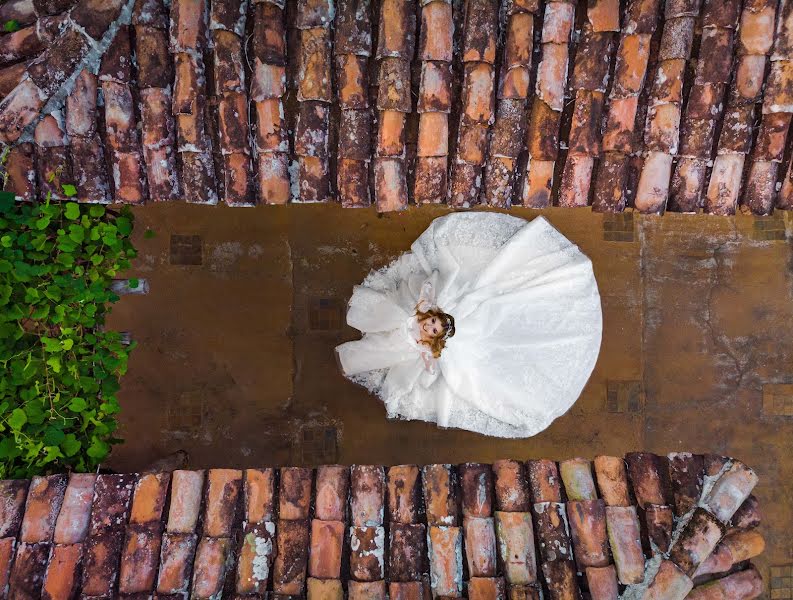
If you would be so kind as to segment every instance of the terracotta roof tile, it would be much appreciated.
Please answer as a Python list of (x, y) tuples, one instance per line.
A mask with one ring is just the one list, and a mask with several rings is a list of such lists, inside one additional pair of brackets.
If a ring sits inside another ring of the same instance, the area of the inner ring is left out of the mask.
[(130, 37), (130, 26), (122, 26), (118, 30), (112, 42), (102, 58), (99, 74), (99, 81), (115, 81), (121, 83), (128, 83), (132, 78), (132, 49)]
[(380, 9), (377, 58), (396, 57), (408, 61), (412, 59), (414, 54), (416, 22), (415, 13), (415, 0), (383, 0)]
[(48, 95), (42, 90), (30, 79), (24, 79), (0, 103), (0, 141), (8, 143), (17, 141), (23, 130), (37, 118), (40, 110), (44, 105)]
[(104, 118), (108, 145), (113, 150), (121, 152), (128, 152), (137, 148), (139, 143), (136, 126), (133, 96), (129, 85), (112, 81), (103, 81), (101, 85), (104, 102)]
[(370, 0), (338, 0), (336, 8), (334, 51), (341, 54), (354, 54), (362, 56), (370, 56), (372, 43), (371, 36), (371, 11)]
[(525, 111), (525, 101), (512, 99), (503, 99), (498, 103), (496, 120), (492, 130), (489, 152), (490, 158), (488, 162), (492, 162), (494, 157), (502, 157), (516, 159), (522, 150), (525, 137), (526, 118)]
[(594, 157), (589, 155), (569, 153), (565, 162), (560, 185), (558, 202), (561, 207), (587, 206), (589, 199), (589, 194), (591, 183), (591, 177), (594, 167)]
[[(640, 516), (636, 506), (608, 506), (609, 500), (630, 500), (622, 458), (599, 457), (594, 461), (601, 499), (577, 500), (572, 498), (593, 495), (590, 483), (582, 495), (579, 472), (589, 463), (581, 458), (562, 462), (561, 480), (552, 461), (530, 461), (536, 488), (551, 485), (537, 496), (557, 494), (568, 501), (539, 502), (531, 511), (498, 512), (493, 519), (487, 490), (495, 483), (497, 507), (518, 508), (527, 501), (521, 463), (501, 460), (492, 467), (480, 464), (428, 465), (423, 482), (465, 512), (463, 527), (431, 524), (428, 537), (424, 523), (399, 523), (389, 518), (383, 526), (350, 528), (349, 566), (353, 581), (347, 582), (345, 526), (346, 468), (335, 466), (319, 468), (314, 520), (286, 520), (272, 505), (273, 470), (211, 470), (206, 505), (223, 504), (222, 513), (233, 514), (237, 506), (246, 506), (246, 518), (260, 520), (241, 525), (233, 521), (234, 537), (210, 537), (213, 518), (201, 518), (203, 531), (196, 561), (197, 535), (165, 533), (160, 545), (161, 517), (167, 475), (99, 476), (93, 512), (108, 511), (107, 525), (95, 530), (85, 543), (51, 546), (49, 542), (18, 545), (12, 536), (0, 541), (0, 578), (5, 577), (13, 550), (20, 552), (12, 576), (12, 596), (47, 581), (52, 597), (119, 593), (132, 599), (150, 595), (157, 575), (157, 597), (190, 593), (199, 599), (235, 589), (238, 597), (266, 593), (272, 569), (274, 599), (286, 600), (306, 593), (307, 576), (309, 597), (339, 599), (346, 584), (352, 597), (384, 597), (387, 582), (394, 598), (424, 600), (432, 580), (433, 593), (441, 598), (508, 595), (511, 600), (537, 600), (541, 585), (555, 598), (575, 599), (586, 589), (594, 600), (617, 597), (617, 574), (623, 583), (651, 580), (648, 597), (668, 599), (683, 594), (692, 577), (698, 582), (731, 575), (764, 550), (764, 539), (756, 530), (735, 527), (755, 527), (760, 520), (756, 499), (749, 496), (757, 478), (739, 462), (722, 457), (674, 453), (665, 458), (637, 452), (628, 456), (633, 484), (639, 496), (648, 495), (647, 466), (660, 465), (662, 472), (648, 475), (665, 497), (675, 498), (680, 512), (690, 505), (699, 505), (691, 521), (680, 520), (675, 532), (671, 505), (646, 504)], [(383, 467), (358, 468), (358, 497), (378, 487), (377, 500), (388, 486), (389, 513), (403, 514), (405, 520), (417, 520), (417, 467), (390, 468), (386, 485)], [(756, 575), (743, 576), (699, 591), (739, 597), (760, 585)], [(645, 570), (645, 558), (660, 557), (672, 538), (675, 542), (659, 573)], [(175, 472), (169, 511), (180, 501), (186, 472)], [(231, 480), (238, 487), (245, 478), (245, 500), (218, 492)], [(25, 488), (4, 482), (0, 506)], [(133, 522), (126, 525), (124, 497), (131, 496), (134, 483)], [(703, 499), (700, 473), (709, 474), (711, 489)], [(323, 505), (342, 519), (318, 520)], [(36, 563), (23, 562), (38, 552), (43, 557)], [(540, 553), (541, 570), (534, 555), (535, 542)], [(194, 494), (201, 501), (203, 478)], [(672, 492), (663, 481), (668, 468)], [(463, 537), (467, 569), (462, 566)], [(81, 579), (78, 564), (85, 563)]]
[(286, 54), (286, 37), (283, 10), (271, 2), (255, 3), (253, 17), (253, 54), (261, 63), (270, 64), (284, 65)]
[(656, 29), (660, 14), (661, 0), (631, 0), (628, 5), (623, 32), (629, 34), (652, 34)]
[(15, 20), (21, 25), (26, 25), (35, 22), (37, 16), (37, 12), (33, 2), (30, 0), (9, 0), (0, 7), (0, 19), (4, 22), (11, 20)]
[(35, 131), (36, 150), (35, 154), (36, 170), (39, 174), (38, 183), (38, 201), (44, 201), (48, 197), (58, 200), (63, 198), (61, 184), (71, 180), (69, 157), (63, 130), (58, 122), (51, 114), (38, 122)]
[(281, 153), (261, 153), (257, 160), (257, 178), (258, 200), (265, 204), (286, 204), (290, 197), (290, 182), (288, 172), (288, 155)]
[(325, 579), (336, 579), (340, 578), (342, 552), (345, 529), (345, 524), (340, 521), (324, 521), (315, 518), (311, 524), (311, 544), (308, 567), (308, 576)]
[[(533, 543), (534, 531), (531, 512), (505, 512), (497, 511), (495, 515), (496, 532), (500, 559), (504, 574), (508, 583), (512, 585), (526, 585), (535, 583), (537, 579), (537, 560)], [(541, 537), (541, 551), (545, 540)], [(538, 535), (543, 536), (539, 531), (540, 525), (538, 520)]]
[(647, 118), (645, 133), (645, 146), (647, 150), (661, 151), (676, 156), (678, 149), (678, 144), (680, 133), (681, 105), (674, 103), (669, 104), (663, 104), (649, 108)]
[(193, 562), (198, 541), (196, 534), (165, 533), (162, 540), (160, 564), (156, 590), (158, 594), (170, 594), (183, 593), (189, 591), (189, 585)]
[[(658, 57), (659, 60), (681, 59), (688, 59), (690, 55), (693, 41), (695, 23), (696, 19), (693, 17), (682, 17), (670, 19), (664, 22), (663, 30)], [(708, 30), (703, 30), (702, 36), (703, 42), (717, 30), (710, 29)]]
[(765, 86), (765, 92), (763, 102), (763, 113), (793, 112), (793, 60), (780, 60), (771, 62), (771, 68)]
[(686, 16), (693, 17), (698, 16), (702, 4), (702, 0), (671, 0), (665, 4), (664, 11), (664, 19), (668, 20), (674, 18)]
[(668, 506), (648, 505), (645, 511), (645, 523), (649, 540), (652, 544), (663, 552), (668, 552), (673, 532), (674, 518), (672, 507)]
[(506, 586), (503, 578), (487, 577), (471, 577), (468, 583), (468, 596), (469, 600), (506, 600)]
[(429, 525), (456, 525), (458, 521), (457, 507), (455, 499), (452, 474), (450, 465), (435, 464), (425, 466), (422, 471), (423, 495), (425, 504), (427, 521)]
[(453, 54), (452, 41), (454, 27), (452, 17), (452, 5), (444, 0), (435, 0), (423, 5), (421, 11), (421, 24), (418, 51), (418, 58), (423, 61), (440, 61), (451, 62)]
[(288, 150), (287, 128), (284, 121), (283, 108), (280, 99), (270, 99), (259, 102), (255, 102), (256, 126), (254, 134), (255, 147), (260, 153), (280, 151), (284, 152)]
[(350, 470), (350, 480), (351, 498), (350, 503), (351, 523), (355, 526), (368, 527), (382, 525), (384, 519), (385, 473), (383, 467), (368, 465), (353, 465)]
[(100, 533), (94, 534), (83, 545), (84, 556), (83, 558), (82, 591), (85, 596), (110, 596), (116, 584), (120, 563), (120, 558), (124, 537), (123, 529), (107, 529)]
[(527, 466), (528, 478), (531, 491), (532, 497), (534, 503), (550, 502), (561, 502), (561, 481), (556, 463), (547, 459), (529, 460)]
[(664, 559), (661, 563), (658, 571), (650, 584), (644, 597), (648, 600), (661, 600), (667, 598), (685, 598), (693, 587), (693, 581), (685, 574), (672, 562)]
[(280, 469), (279, 504), (279, 518), (289, 520), (302, 520), (308, 518), (312, 493), (312, 469), (295, 467), (288, 467)]
[(649, 34), (632, 34), (621, 37), (617, 53), (613, 86), (610, 94), (612, 98), (623, 98), (635, 95), (641, 92), (643, 86), (648, 63), (651, 37)]
[[(110, 203), (110, 184), (106, 166), (107, 166), (105, 150), (97, 133), (89, 138), (73, 137), (70, 146), (72, 170), (72, 176), (78, 192), (77, 199), (81, 202), (89, 202)], [(167, 176), (171, 178), (175, 177), (175, 170), (167, 170)], [(156, 178), (152, 176), (151, 181), (156, 182)], [(152, 183), (151, 188), (156, 189)]]
[(546, 4), (541, 37), (541, 43), (567, 44), (570, 40), (571, 33), (575, 19), (575, 4), (563, 1), (556, 1), (552, 0)]
[(348, 584), (348, 600), (386, 600), (386, 590), (385, 581), (381, 581), (366, 582), (350, 581)]
[(340, 580), (325, 580), (309, 578), (307, 582), (307, 600), (344, 600), (344, 591)]
[(253, 181), (251, 177), (251, 159), (247, 153), (234, 152), (229, 154), (224, 153), (222, 157), (223, 163), (223, 198), (229, 206), (251, 206), (255, 204), (252, 199), (251, 191), (253, 186)]
[(566, 560), (560, 560), (556, 561), (542, 563), (542, 571), (550, 593), (552, 597), (558, 598), (571, 599), (579, 597), (581, 593), (577, 584), (574, 563)]
[[(496, 575), (497, 568), (496, 555), (496, 538), (493, 518), (465, 517), (463, 521), (463, 526), (465, 545), (465, 552), (469, 575), (473, 577), (491, 577)], [(509, 559), (511, 550), (507, 549), (505, 558)], [(504, 561), (505, 567), (509, 571), (509, 562)], [(500, 539), (500, 547), (508, 541)], [(515, 515), (519, 513), (503, 513), (507, 515)]]
[(230, 92), (221, 97), (218, 106), (219, 150), (224, 154), (232, 154), (236, 153), (249, 154), (249, 148), (248, 101), (244, 93)]
[(650, 89), (650, 101), (653, 105), (674, 103), (680, 105), (683, 103), (683, 80), (685, 75), (686, 65), (686, 59), (681, 58), (661, 61), (658, 66), (652, 86)]
[(760, 11), (754, 11), (747, 7), (742, 11), (738, 36), (739, 41), (738, 50), (740, 54), (751, 55), (766, 55), (770, 52), (774, 37), (774, 27), (776, 11), (776, 3), (767, 3)]
[(619, 589), (616, 574), (615, 565), (611, 564), (605, 567), (588, 567), (585, 573), (591, 596), (595, 600), (618, 600), (619, 596)]
[(143, 203), (147, 194), (145, 184), (145, 173), (142, 167), (140, 153), (136, 150), (131, 152), (119, 151), (113, 151), (111, 154), (114, 201), (121, 203), (139, 204)]
[(685, 573), (691, 577), (703, 561), (708, 557), (724, 534), (724, 527), (718, 519), (702, 508), (697, 508), (683, 529), (680, 535), (675, 541), (670, 551), (669, 558)]
[(557, 158), (559, 149), (559, 128), (561, 121), (561, 112), (554, 110), (540, 98), (535, 96), (532, 106), (527, 131), (527, 149), (532, 159), (553, 161)]
[(646, 156), (636, 192), (635, 201), (636, 208), (641, 212), (648, 213), (658, 213), (662, 212), (666, 204), (669, 193), (673, 157), (669, 153), (653, 151)]
[(247, 7), (247, 3), (243, 0), (213, 0), (211, 3), (209, 29), (218, 30), (223, 30), (235, 33), (240, 36), (244, 35), (245, 31), (245, 15)]
[(76, 78), (73, 90), (66, 99), (66, 131), (71, 136), (91, 137), (95, 132), (96, 128), (97, 77), (85, 68)]
[(762, 593), (762, 579), (756, 568), (752, 566), (746, 570), (740, 571), (718, 580), (698, 586), (691, 591), (687, 597), (691, 600), (716, 600), (717, 598), (734, 597), (750, 598), (759, 597)]
[(506, 28), (506, 39), (504, 49), (503, 68), (508, 69), (519, 66), (531, 68), (533, 46), (534, 16), (530, 13), (516, 13), (509, 18)]
[(344, 108), (351, 109), (364, 109), (368, 107), (368, 58), (349, 54), (343, 55), (336, 55), (335, 62), (339, 104)]
[(717, 518), (723, 522), (729, 521), (733, 515), (748, 497), (758, 480), (755, 472), (739, 461), (734, 461), (728, 469), (713, 486), (704, 501), (704, 506), (708, 508)]
[(40, 596), (51, 544), (45, 543), (29, 543), (21, 542), (16, 549), (16, 557), (11, 569), (9, 577), (8, 598), (36, 598)]
[(399, 523), (392, 523), (389, 529), (388, 554), (388, 572), (390, 580), (400, 582), (419, 581), (425, 570), (426, 544), (426, 525), (418, 523), (405, 524)]
[(471, 0), (467, 3), (466, 20), (463, 30), (462, 62), (483, 62), (494, 64), (496, 56), (496, 42), (498, 30), (498, 3), (494, 0)]
[(437, 157), (417, 157), (414, 174), (415, 179), (413, 196), (417, 204), (431, 203), (438, 204), (445, 202), (447, 195), (447, 184), (448, 156), (441, 156)]
[(237, 594), (264, 593), (266, 590), (274, 558), (275, 541), (276, 531), (275, 524), (271, 521), (263, 521), (256, 523), (246, 523), (244, 530), (244, 535), (239, 552), (239, 558), (237, 566), (236, 585)]
[(494, 104), (494, 69), (492, 65), (482, 62), (478, 63), (469, 63), (465, 65), (465, 71), (462, 94), (462, 109), (466, 117), (472, 121), (480, 123), (487, 123), (493, 118)]
[(74, 544), (84, 541), (88, 532), (96, 476), (89, 474), (71, 474), (64, 496), (64, 500), (59, 512), (54, 531), (53, 541), (57, 544)]
[(118, 19), (124, 5), (123, 0), (79, 0), (70, 13), (70, 18), (85, 31), (95, 40), (100, 41), (112, 23)]
[[(618, 152), (605, 152), (599, 162), (598, 172), (595, 180), (592, 205), (595, 212), (622, 212), (626, 204), (625, 188), (627, 175), (627, 163), (625, 154)], [(601, 488), (601, 493), (605, 494)]]
[[(371, 153), (371, 135), (372, 123), (370, 111), (365, 110), (342, 110), (341, 115), (338, 139), (337, 156), (341, 158), (352, 159), (364, 161), (369, 160)], [(401, 155), (403, 148), (403, 141), (404, 113), (399, 113), (392, 111), (381, 112), (381, 118), (387, 121), (388, 127), (384, 126), (379, 129), (381, 147), (378, 147), (378, 154), (384, 156), (395, 154)]]
[[(305, 582), (308, 556), (309, 536), (309, 525), (307, 520), (279, 520), (276, 527), (277, 535), (277, 548), (273, 571), (273, 591), (278, 594), (299, 595), (303, 592)], [(282, 473), (286, 470), (282, 469)]]
[(8, 153), (5, 166), (6, 178), (4, 190), (14, 193), (18, 197), (30, 201), (36, 197), (36, 168), (34, 158), (34, 148), (32, 143), (21, 143), (11, 148)]
[(631, 152), (633, 144), (633, 134), (638, 104), (638, 96), (630, 96), (623, 98), (613, 98), (609, 100), (608, 111), (602, 138), (602, 146), (605, 151)]
[(731, 520), (731, 525), (736, 528), (743, 528), (747, 529), (757, 527), (760, 523), (762, 519), (762, 514), (759, 506), (759, 502), (756, 496), (750, 495), (733, 516)]
[(299, 200), (306, 202), (324, 202), (328, 200), (330, 195), (329, 180), (329, 170), (328, 159), (323, 157), (298, 156), (298, 170)]
[(154, 27), (160, 29), (167, 30), (169, 26), (169, 15), (163, 0), (135, 0), (133, 8), (132, 21), (132, 25), (144, 25)]
[(619, 31), (620, 27), (620, 4), (619, 0), (596, 0), (588, 6), (587, 11), (588, 20), (595, 32), (604, 32)]
[[(564, 104), (564, 95), (567, 76), (568, 62), (568, 44), (550, 43), (542, 44), (542, 58), (538, 66), (536, 90), (537, 98), (544, 101), (553, 111), (562, 111)], [(563, 3), (550, 3), (559, 5)]]
[(700, 42), (700, 56), (708, 58), (702, 58), (698, 61), (695, 76), (696, 83), (720, 83), (725, 84), (730, 82), (733, 62), (733, 44), (734, 30), (725, 28), (707, 28), (703, 30)]
[(302, 101), (311, 100), (330, 102), (332, 98), (332, 72), (330, 46), (331, 42), (329, 30), (325, 28), (301, 29), (300, 48), (300, 60), (298, 78), (298, 100)]
[(196, 99), (205, 82), (203, 62), (198, 61), (194, 56), (188, 53), (174, 53), (175, 77), (173, 99), (173, 115), (192, 114), (196, 105)]
[(19, 536), (20, 542), (28, 543), (47, 542), (52, 539), (56, 524), (56, 520), (62, 505), (67, 484), (67, 479), (65, 475), (50, 475), (52, 476), (36, 477), (32, 478), (28, 490), (24, 517), (22, 521)]
[(158, 569), (162, 534), (160, 525), (157, 523), (149, 526), (133, 526), (128, 529), (126, 539), (121, 557), (119, 577), (119, 592), (127, 594), (149, 592), (153, 589)]
[(411, 112), (410, 75), (410, 62), (400, 58), (389, 57), (381, 59), (379, 66), (377, 109), (382, 110), (394, 110), (406, 113)]
[(18, 535), (23, 518), (25, 508), (25, 504), (29, 483), (27, 480), (2, 480), (0, 483), (0, 496), (3, 500), (0, 504), (0, 538), (11, 537), (15, 537)]
[(440, 526), (430, 525), (429, 530), (429, 556), (432, 591), (434, 596), (444, 596), (457, 597), (461, 596), (463, 575), (462, 562), (462, 531), (460, 527)]
[(414, 523), (418, 520), (419, 479), (420, 475), (418, 467), (414, 464), (389, 467), (387, 475), (387, 492), (389, 515), (389, 521), (403, 524)]
[(606, 513), (607, 529), (611, 549), (618, 576), (619, 583), (626, 584), (640, 583), (643, 579), (644, 565), (644, 558), (640, 542), (640, 527), (636, 507), (606, 506)]
[(206, 43), (207, 27), (206, 18), (208, 6), (206, 0), (173, 0), (171, 5), (170, 18), (171, 25), (170, 30), (170, 46), (172, 52), (186, 52), (192, 50), (203, 50)]
[(597, 499), (597, 495), (591, 469), (591, 462), (585, 459), (579, 458), (575, 458), (563, 461), (559, 465), (559, 471), (569, 500), (581, 501), (586, 500), (593, 500)]
[(385, 529), (381, 526), (352, 526), (349, 530), (351, 551), (350, 556), (350, 569), (351, 577), (356, 580), (373, 582), (383, 579), (385, 572), (384, 568), (385, 556)]
[(350, 472), (348, 468), (340, 465), (318, 467), (316, 478), (316, 490), (315, 513), (316, 518), (328, 521), (345, 521), (346, 505), (350, 482)]
[(780, 4), (777, 21), (776, 34), (774, 41), (774, 48), (771, 57), (772, 61), (793, 59), (793, 7), (788, 3), (784, 2)]
[(167, 523), (167, 532), (172, 533), (193, 533), (198, 519), (204, 484), (204, 471), (191, 471), (177, 470), (172, 473), (171, 498)]
[(440, 112), (428, 112), (420, 114), (417, 150), (417, 156), (422, 157), (438, 157), (448, 155), (448, 115)]
[(29, 61), (25, 61), (0, 69), (0, 99), (11, 93), (25, 75)]
[(522, 199), (523, 205), (527, 207), (540, 208), (546, 207), (550, 205), (555, 164), (555, 160), (541, 160), (530, 157), (527, 169), (529, 173), (524, 180), (524, 184), (522, 192)]
[(749, 168), (749, 173), (742, 196), (742, 205), (746, 206), (752, 213), (761, 215), (770, 214), (773, 208), (776, 192), (777, 175), (779, 163), (769, 161), (753, 160)]
[(37, 26), (31, 26), (19, 30), (15, 32), (0, 36), (0, 65), (7, 65), (23, 59), (33, 57), (40, 53), (45, 47), (45, 41), (40, 37)]
[(0, 588), (5, 592), (7, 589), (12, 563), (15, 556), (16, 540), (12, 537), (0, 538)]
[(135, 475), (125, 474), (101, 474), (96, 477), (90, 523), (90, 535), (94, 536), (107, 531), (121, 531), (128, 520), (131, 497), (136, 479)]
[(576, 51), (573, 73), (571, 77), (571, 88), (575, 90), (586, 90), (604, 93), (607, 89), (609, 78), (609, 67), (612, 62), (612, 56), (616, 47), (613, 34), (608, 33), (595, 33), (586, 24), (582, 29), (581, 40)]
[[(405, 149), (405, 113), (396, 111), (385, 110), (379, 112), (379, 118), (376, 155), (384, 157), (396, 157), (403, 158)], [(357, 140), (357, 143), (362, 143), (362, 140)]]
[(417, 107), (418, 112), (438, 111), (443, 112), (450, 112), (452, 104), (452, 69), (448, 63), (426, 61), (422, 63), (419, 96)]
[(205, 536), (214, 537), (230, 537), (235, 517), (236, 508), (242, 485), (242, 471), (233, 469), (212, 469), (208, 471), (204, 514), (203, 521), (203, 531)]
[(393, 600), (421, 600), (425, 597), (424, 594), (423, 583), (418, 581), (412, 582), (391, 582), (389, 585), (389, 597)]
[[(42, 598), (46, 600), (57, 600), (74, 597), (80, 585), (80, 580), (79, 576), (82, 556), (82, 544), (75, 544), (71, 545), (53, 545), (42, 587)], [(0, 575), (0, 584), (2, 584), (2, 575)]]
[(231, 550), (231, 541), (227, 538), (214, 538), (204, 537), (199, 541), (194, 563), (191, 590), (191, 598), (214, 598), (222, 592), (226, 576), (228, 557)]
[(213, 32), (214, 64), (214, 94), (220, 95), (230, 92), (245, 92), (245, 81), (243, 63), (242, 41), (236, 34), (226, 31), (219, 30)]
[(528, 67), (515, 67), (503, 73), (499, 80), (498, 95), (498, 99), (525, 99), (528, 97), (530, 85), (530, 71)]

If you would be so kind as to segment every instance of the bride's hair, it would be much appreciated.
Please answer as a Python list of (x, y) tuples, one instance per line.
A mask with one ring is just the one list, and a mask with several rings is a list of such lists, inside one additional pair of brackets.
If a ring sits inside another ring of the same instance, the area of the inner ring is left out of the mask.
[(416, 307), (416, 317), (419, 322), (427, 318), (435, 317), (439, 319), (442, 325), (442, 330), (430, 340), (421, 340), (421, 343), (429, 347), (434, 358), (439, 358), (447, 340), (455, 335), (455, 323), (453, 317), (436, 308), (431, 308), (425, 312), (421, 311)]

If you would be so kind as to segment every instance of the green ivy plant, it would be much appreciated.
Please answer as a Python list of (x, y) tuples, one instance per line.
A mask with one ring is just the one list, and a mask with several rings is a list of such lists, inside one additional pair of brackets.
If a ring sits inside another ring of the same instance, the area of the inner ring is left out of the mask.
[[(111, 305), (120, 298), (110, 290), (111, 280), (128, 267), (136, 254), (130, 240), (134, 219), (129, 211), (114, 212), (102, 206), (65, 202), (17, 203), (12, 193), (0, 192), (0, 479), (19, 478), (61, 470), (92, 471), (107, 457), (112, 444), (122, 441), (113, 436), (117, 425), (119, 377), (125, 373), (131, 345), (125, 347), (118, 332), (104, 331), (104, 322)], [(65, 196), (74, 196), (73, 185), (63, 185)]]

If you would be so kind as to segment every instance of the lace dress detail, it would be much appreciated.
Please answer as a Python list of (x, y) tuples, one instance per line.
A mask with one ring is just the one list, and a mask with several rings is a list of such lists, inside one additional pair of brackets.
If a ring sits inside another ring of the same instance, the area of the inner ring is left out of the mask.
[[(340, 345), (337, 350), (344, 374), (383, 400), (389, 418), (431, 421), (443, 427), (466, 429), (498, 437), (529, 437), (544, 429), (575, 402), (593, 369), (601, 342), (602, 322), (599, 296), (590, 260), (540, 216), (531, 222), (498, 213), (455, 213), (435, 220), (406, 253), (387, 266), (370, 273), (361, 285), (354, 289), (346, 320), (363, 333), (362, 339)], [(419, 302), (437, 307), (455, 317), (456, 333), (429, 370), (422, 356), (425, 347), (417, 341), (415, 310)]]

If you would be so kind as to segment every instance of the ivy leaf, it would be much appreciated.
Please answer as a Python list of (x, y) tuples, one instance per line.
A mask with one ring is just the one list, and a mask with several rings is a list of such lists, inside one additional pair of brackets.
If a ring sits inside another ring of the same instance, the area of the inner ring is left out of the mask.
[(87, 408), (87, 404), (85, 400), (79, 397), (74, 397), (69, 405), (69, 409), (74, 412), (79, 413), (83, 411)]
[(75, 435), (71, 433), (65, 435), (65, 439), (61, 442), (60, 446), (63, 451), (67, 457), (72, 457), (79, 451), (82, 446), (81, 442), (77, 439)]
[(50, 223), (50, 218), (47, 216), (45, 216), (40, 218), (35, 221), (35, 227), (40, 230), (46, 229)]
[(2, 213), (6, 213), (15, 206), (15, 194), (7, 191), (0, 191), (0, 210)]
[(46, 360), (46, 364), (50, 366), (56, 374), (61, 372), (62, 365), (59, 357), (54, 356)]
[(7, 33), (12, 33), (20, 30), (21, 26), (17, 20), (12, 19), (7, 21), (3, 24), (3, 31)]
[(62, 215), (71, 221), (75, 221), (80, 218), (80, 205), (75, 202), (66, 202), (66, 210)]
[(70, 339), (65, 339), (61, 341), (63, 348), (63, 349), (67, 351), (71, 350), (74, 345), (74, 340)]
[(66, 435), (62, 430), (56, 427), (52, 426), (48, 426), (45, 430), (43, 437), (43, 440), (46, 446), (57, 446), (61, 444), (65, 439)]
[(95, 204), (90, 206), (89, 211), (89, 216), (96, 218), (103, 216), (105, 213), (105, 206)]
[(94, 436), (92, 438), (92, 442), (90, 446), (86, 452), (89, 456), (99, 461), (106, 457), (109, 451), (109, 447), (107, 443), (100, 439)]
[(17, 408), (12, 411), (11, 416), (7, 420), (8, 423), (12, 430), (19, 431), (28, 421), (26, 413), (21, 408)]
[[(75, 186), (71, 184), (62, 184), (61, 188), (63, 192), (66, 197), (73, 197), (77, 194), (77, 190)], [(69, 217), (67, 214), (67, 218), (73, 218)], [(68, 211), (68, 204), (67, 209)]]

